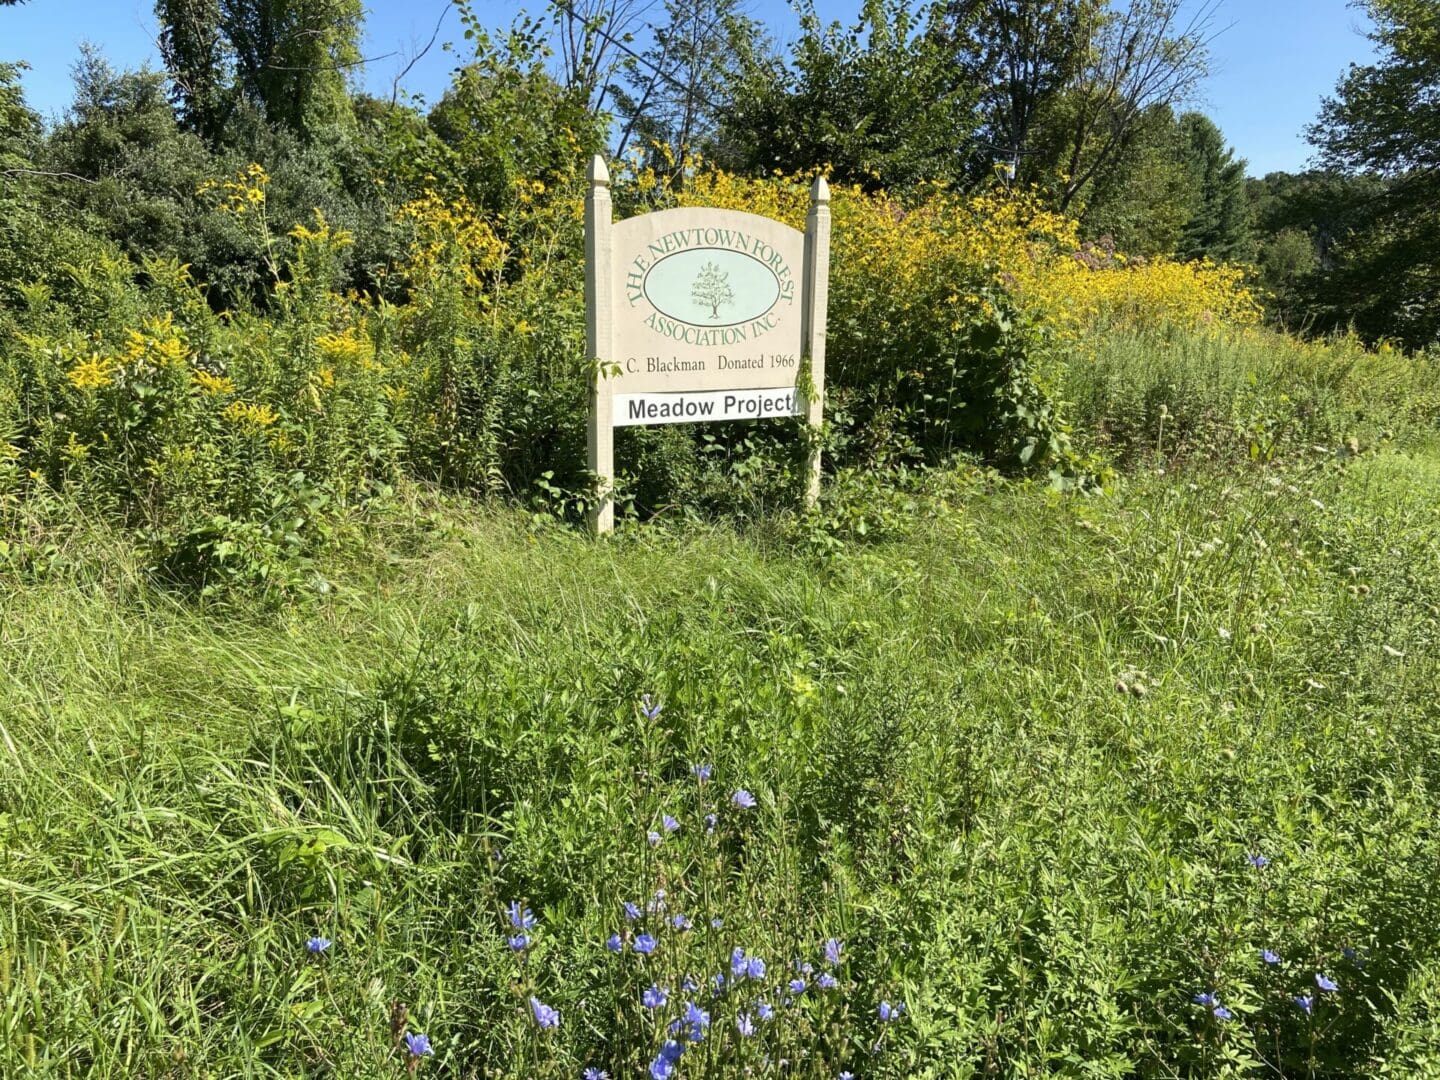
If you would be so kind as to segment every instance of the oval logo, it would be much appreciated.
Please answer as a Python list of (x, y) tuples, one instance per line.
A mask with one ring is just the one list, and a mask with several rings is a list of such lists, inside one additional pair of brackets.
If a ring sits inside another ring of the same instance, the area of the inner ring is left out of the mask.
[(780, 281), (767, 265), (744, 253), (725, 248), (692, 248), (666, 256), (655, 263), (646, 274), (642, 287), (646, 299), (661, 313), (679, 322), (701, 327), (738, 325), (761, 317), (775, 305), (780, 295)]

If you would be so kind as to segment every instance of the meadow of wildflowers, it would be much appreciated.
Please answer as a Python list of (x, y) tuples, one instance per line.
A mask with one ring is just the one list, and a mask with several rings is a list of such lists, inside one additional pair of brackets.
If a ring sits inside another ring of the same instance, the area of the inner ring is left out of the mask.
[[(622, 504), (655, 517), (600, 546), (563, 527), (586, 501), (578, 173), (522, 183), (504, 222), (441, 190), (396, 211), (410, 245), (375, 297), (341, 292), (335, 268), (354, 238), (317, 215), (276, 242), (258, 165), (201, 191), (266, 257), (268, 308), (215, 312), (186, 267), (105, 257), (70, 270), (85, 304), (60, 305), (40, 286), (0, 317), (0, 629), (0, 1076), (546, 1077), (1417, 1076), (1440, 1071), (1440, 845), (1433, 826), (1439, 776), (1440, 512), (1435, 359), (1346, 341), (1304, 344), (1261, 329), (1243, 275), (1223, 266), (1128, 262), (1022, 192), (907, 199), (837, 190), (826, 495), (814, 513), (793, 512), (800, 433), (787, 425), (622, 432)], [(794, 221), (804, 212), (804, 178), (749, 180), (703, 171), (678, 195), (641, 171), (616, 179), (625, 211), (672, 203), (736, 206)]]
[(822, 558), (770, 531), (657, 525), (597, 546), (522, 516), (433, 503), (414, 521), (381, 523), (369, 545), (315, 564), (335, 590), (281, 614), (213, 613), (143, 589), (145, 568), (98, 525), (41, 573), (5, 579), (7, 672), (0, 723), (0, 1075), (113, 1077), (198, 1075), (528, 1077), (1428, 1076), (1440, 1058), (1440, 848), (1433, 829), (1440, 761), (1434, 697), (1440, 636), (1440, 464), (1417, 443), (1233, 468), (1152, 464), (1119, 479), (1107, 499), (1054, 499), (974, 470), (894, 493), (909, 509), (885, 534), (854, 535)]

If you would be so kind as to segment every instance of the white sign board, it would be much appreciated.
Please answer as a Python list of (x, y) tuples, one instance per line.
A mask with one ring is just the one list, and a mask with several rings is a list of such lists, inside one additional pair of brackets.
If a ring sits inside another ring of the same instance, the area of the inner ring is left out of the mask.
[[(608, 170), (598, 156), (592, 164), (586, 215), (588, 349), (597, 370), (591, 396), (590, 467), (602, 487), (591, 525), (600, 533), (613, 525), (613, 428), (618, 426), (803, 416), (817, 428), (822, 418), (825, 312), (828, 293), (829, 195), (823, 178), (815, 181), (807, 230), (803, 233), (777, 221), (741, 211), (687, 208), (660, 211), (613, 223), (611, 217)], [(818, 495), (820, 457), (812, 451), (807, 500)]]

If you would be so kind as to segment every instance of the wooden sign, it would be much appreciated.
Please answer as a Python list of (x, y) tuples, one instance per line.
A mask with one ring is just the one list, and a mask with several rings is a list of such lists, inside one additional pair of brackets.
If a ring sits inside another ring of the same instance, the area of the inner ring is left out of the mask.
[[(601, 488), (590, 521), (598, 534), (613, 528), (613, 429), (618, 426), (802, 416), (816, 429), (822, 421), (825, 320), (827, 302), (830, 218), (828, 185), (819, 177), (811, 188), (811, 209), (804, 234), (778, 221), (741, 211), (692, 208), (668, 209), (613, 223), (607, 166), (598, 155), (592, 162), (586, 208), (587, 349), (597, 371), (592, 385), (589, 436), (589, 466)], [(819, 449), (812, 449), (808, 466), (807, 502), (819, 496)]]

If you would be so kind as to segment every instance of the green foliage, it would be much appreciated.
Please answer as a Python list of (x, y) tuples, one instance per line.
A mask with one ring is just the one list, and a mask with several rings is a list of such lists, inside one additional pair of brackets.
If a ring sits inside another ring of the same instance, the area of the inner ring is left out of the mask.
[(1440, 117), (1433, 105), (1433, 89), (1440, 80), (1440, 5), (1433, 0), (1368, 0), (1366, 8), (1376, 25), (1370, 35), (1380, 55), (1378, 63), (1352, 67), (1339, 84), (1335, 98), (1328, 99), (1310, 135), (1332, 165), (1354, 171), (1379, 173), (1390, 181), (1367, 226), (1343, 248), (1340, 268), (1327, 282), (1326, 298), (1334, 320), (1351, 319), (1369, 337), (1391, 336), (1417, 348), (1440, 341), (1440, 305), (1434, 304), (1435, 284), (1440, 265), (1440, 211), (1440, 176), (1434, 168), (1440, 149)]
[[(753, 982), (698, 1001), (712, 1016), (706, 1040), (685, 1053), (686, 1076), (781, 1075), (761, 1054), (879, 1078), (1021, 1075), (1422, 1076), (1435, 1056), (1437, 743), (1433, 724), (1440, 557), (1435, 456), (1366, 453), (1345, 463), (1136, 475), (1105, 500), (1064, 500), (968, 471), (889, 483), (847, 476), (824, 505), (838, 544), (820, 561), (770, 531), (636, 529), (600, 546), (504, 514), (433, 505), (380, 528), (363, 557), (322, 560), (316, 571), (344, 585), (273, 620), (225, 617), (155, 596), (101, 529), (60, 536), (58, 566), (42, 579), (2, 578), (12, 651), (0, 761), (6, 934), (0, 946), (0, 1071), (37, 1076), (165, 1074), (188, 1067), (307, 1076), (405, 1076), (390, 1019), (433, 1040), (420, 1074), (522, 1077), (641, 1074), (686, 998), (682, 980), (727, 971), (733, 946), (767, 959), (766, 995), (779, 1017), (745, 1042), (734, 1018), (762, 995)], [(792, 1007), (778, 987), (832, 935), (844, 942), (837, 992), (808, 987)], [(693, 929), (624, 921), (621, 901), (643, 904), (660, 889)], [(605, 938), (646, 930), (661, 940), (653, 959), (607, 952)], [(506, 948), (511, 900), (535, 913), (524, 956)], [(527, 1008), (530, 993), (561, 1011), (559, 1028), (539, 1033)], [(673, 991), (656, 1022), (639, 1004), (652, 981)], [(1213, 990), (1234, 1016), (1221, 1022), (1192, 997)], [(881, 1026), (879, 1001), (906, 1002), (901, 1020)], [(664, 705), (655, 722), (637, 710), (641, 692)], [(759, 805), (742, 813), (728, 797), (743, 786)], [(315, 934), (334, 940), (321, 956), (304, 950)], [(1311, 1019), (1291, 1001), (1314, 995)]]
[(788, 60), (753, 50), (740, 54), (733, 100), (722, 122), (720, 161), (741, 171), (791, 173), (822, 169), (835, 180), (872, 189), (909, 187), (923, 181), (949, 181), (961, 177), (965, 159), (956, 151), (975, 127), (973, 90), (936, 33), (936, 24), (915, 13), (909, 0), (867, 0), (854, 27), (823, 26), (810, 0), (800, 7), (801, 31)]

